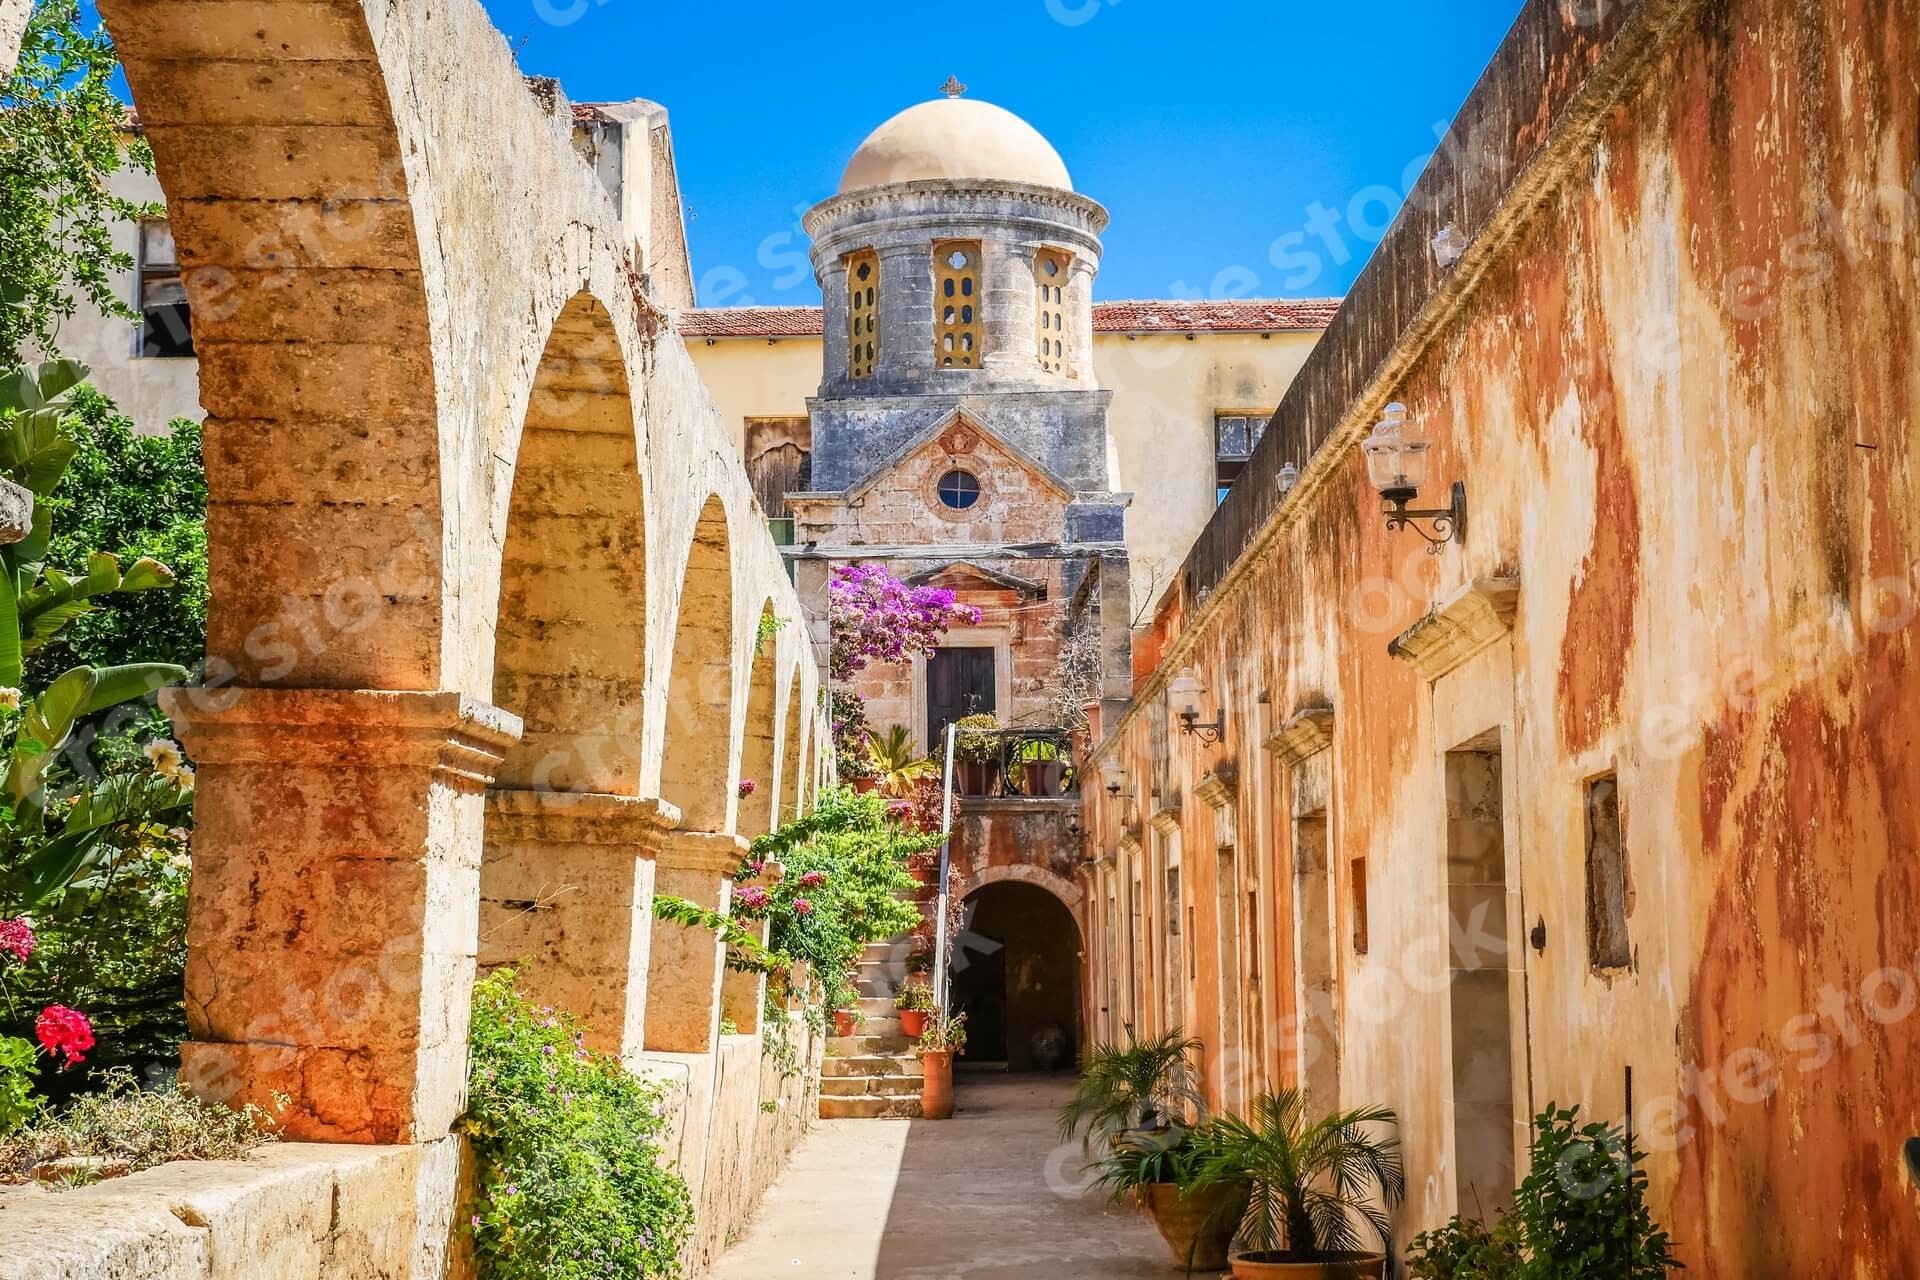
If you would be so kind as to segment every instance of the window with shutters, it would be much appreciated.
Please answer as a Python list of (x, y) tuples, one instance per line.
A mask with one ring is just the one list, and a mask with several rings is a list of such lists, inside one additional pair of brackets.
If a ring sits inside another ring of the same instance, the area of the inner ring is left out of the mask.
[(877, 254), (869, 250), (855, 253), (848, 258), (849, 373), (853, 379), (862, 379), (872, 376), (876, 367), (880, 343), (878, 330), (879, 264)]
[(936, 366), (942, 368), (978, 368), (980, 358), (980, 274), (981, 252), (979, 242), (938, 242), (934, 248), (935, 288), (935, 314), (934, 337)]
[(1036, 256), (1035, 270), (1036, 332), (1037, 355), (1042, 368), (1057, 374), (1065, 369), (1066, 290), (1071, 259), (1066, 254), (1053, 250), (1041, 250)]

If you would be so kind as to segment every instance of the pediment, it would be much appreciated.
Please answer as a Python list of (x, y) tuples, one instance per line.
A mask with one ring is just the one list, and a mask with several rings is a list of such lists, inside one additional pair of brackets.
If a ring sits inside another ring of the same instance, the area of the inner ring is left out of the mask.
[(894, 472), (925, 456), (940, 454), (956, 463), (970, 459), (976, 467), (994, 468), (1007, 463), (1025, 471), (1065, 501), (1071, 501), (1075, 492), (1064, 480), (1025, 451), (1000, 436), (974, 413), (958, 407), (916, 434), (844, 495), (848, 503), (862, 496)]

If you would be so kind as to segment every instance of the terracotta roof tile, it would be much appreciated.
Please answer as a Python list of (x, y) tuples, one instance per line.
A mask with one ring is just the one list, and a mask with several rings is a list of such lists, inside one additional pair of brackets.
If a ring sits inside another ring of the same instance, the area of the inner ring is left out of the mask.
[[(1340, 302), (1338, 298), (1211, 301), (1161, 300), (1096, 302), (1093, 307), (1095, 332), (1104, 333), (1268, 332), (1321, 330), (1327, 326)], [(695, 308), (677, 312), (674, 328), (688, 338), (794, 337), (821, 336), (824, 316), (820, 307), (782, 307)]]

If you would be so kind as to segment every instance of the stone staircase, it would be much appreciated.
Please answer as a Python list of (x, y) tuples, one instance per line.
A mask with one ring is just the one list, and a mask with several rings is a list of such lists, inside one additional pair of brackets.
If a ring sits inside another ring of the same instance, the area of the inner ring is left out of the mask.
[(858, 969), (862, 1022), (853, 1036), (828, 1038), (822, 1069), (820, 1112), (821, 1119), (919, 1118), (922, 1065), (909, 1040), (900, 1030), (894, 999), (905, 975), (894, 957), (906, 955), (905, 941), (869, 944)]

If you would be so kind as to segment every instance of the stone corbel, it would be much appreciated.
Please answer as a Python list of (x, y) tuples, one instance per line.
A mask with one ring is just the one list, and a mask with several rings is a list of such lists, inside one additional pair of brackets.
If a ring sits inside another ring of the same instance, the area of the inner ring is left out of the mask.
[(1228, 808), (1236, 802), (1238, 793), (1238, 765), (1228, 762), (1221, 765), (1201, 778), (1194, 788), (1196, 795), (1216, 811)]
[(1142, 853), (1142, 845), (1137, 832), (1130, 830), (1123, 832), (1117, 845), (1121, 852), (1136, 857)]
[(1302, 708), (1286, 720), (1263, 745), (1289, 767), (1297, 766), (1309, 758), (1331, 747), (1334, 717), (1333, 708), (1323, 706)]
[(1518, 578), (1479, 578), (1461, 588), (1389, 644), (1389, 654), (1412, 663), (1429, 682), (1437, 681), (1498, 641), (1510, 638), (1521, 584)]
[(1181, 808), (1176, 804), (1156, 809), (1150, 816), (1150, 822), (1154, 829), (1164, 836), (1170, 836), (1178, 832), (1180, 827)]

